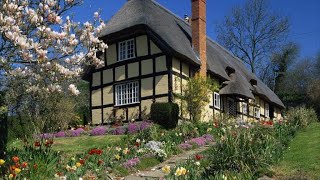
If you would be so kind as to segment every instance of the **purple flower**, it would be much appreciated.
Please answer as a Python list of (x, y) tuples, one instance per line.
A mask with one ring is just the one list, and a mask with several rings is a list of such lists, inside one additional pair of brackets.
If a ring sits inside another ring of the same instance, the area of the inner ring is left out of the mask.
[(138, 132), (139, 130), (139, 128), (137, 124), (135, 123), (129, 123), (128, 128), (128, 133), (130, 134), (134, 134)]
[(91, 129), (93, 130), (89, 133), (93, 136), (105, 135), (107, 131), (105, 127), (103, 126), (99, 126), (93, 129)]
[(183, 143), (179, 145), (180, 148), (184, 150), (188, 150), (192, 149), (192, 145), (188, 143)]
[(189, 140), (189, 143), (193, 143), (199, 146), (203, 146), (206, 145), (206, 139), (203, 137), (196, 137), (198, 138), (193, 138)]
[(79, 128), (75, 130), (70, 130), (69, 132), (69, 136), (72, 137), (76, 137), (80, 136), (83, 131), (84, 133), (84, 129), (80, 128)]
[(66, 137), (66, 133), (63, 131), (62, 131), (55, 133), (54, 136), (55, 137), (57, 138)]
[(128, 169), (129, 169), (139, 164), (140, 163), (140, 159), (137, 157), (132, 159), (129, 159), (127, 162), (123, 163), (123, 167), (127, 168)]
[(145, 129), (150, 128), (152, 124), (151, 123), (147, 121), (143, 121), (140, 126), (140, 130), (143, 131)]
[(207, 143), (209, 142), (213, 142), (214, 140), (213, 136), (210, 134), (206, 134), (201, 137), (205, 138)]
[(54, 134), (50, 133), (42, 133), (44, 134), (39, 134), (38, 138), (39, 137), (41, 139), (52, 139), (54, 136)]
[(125, 132), (124, 128), (119, 127), (117, 128), (113, 131), (113, 135), (121, 135), (125, 134)]

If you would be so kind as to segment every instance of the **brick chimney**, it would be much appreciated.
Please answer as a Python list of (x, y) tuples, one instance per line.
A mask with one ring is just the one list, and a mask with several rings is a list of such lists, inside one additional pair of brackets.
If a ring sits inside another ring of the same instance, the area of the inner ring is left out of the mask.
[(206, 0), (191, 0), (192, 6), (192, 20), (191, 18), (192, 24), (191, 22), (192, 30), (192, 44), (194, 48), (194, 49), (199, 55), (199, 57), (201, 61), (200, 75), (204, 77), (206, 77), (207, 71), (207, 65), (206, 44)]

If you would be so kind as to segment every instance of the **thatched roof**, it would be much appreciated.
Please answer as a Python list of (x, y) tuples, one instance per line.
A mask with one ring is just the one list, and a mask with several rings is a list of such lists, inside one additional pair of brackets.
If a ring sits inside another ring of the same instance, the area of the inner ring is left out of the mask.
[[(106, 25), (105, 29), (101, 32), (100, 37), (110, 36), (114, 33), (139, 25), (145, 25), (158, 35), (166, 44), (171, 49), (176, 53), (180, 54), (189, 61), (199, 65), (201, 63), (191, 45), (191, 26), (173, 13), (156, 2), (152, 0), (130, 0), (116, 13)], [(270, 89), (252, 73), (248, 71), (242, 61), (240, 60), (216, 42), (208, 38), (207, 41), (207, 63), (208, 72), (219, 77), (223, 80), (225, 85), (220, 91), (221, 94), (229, 95), (233, 94), (247, 98), (254, 98), (253, 94), (257, 94), (263, 97), (272, 103), (281, 107), (284, 107), (284, 105), (275, 93)], [(227, 70), (229, 68), (233, 69), (236, 71), (228, 75)]]

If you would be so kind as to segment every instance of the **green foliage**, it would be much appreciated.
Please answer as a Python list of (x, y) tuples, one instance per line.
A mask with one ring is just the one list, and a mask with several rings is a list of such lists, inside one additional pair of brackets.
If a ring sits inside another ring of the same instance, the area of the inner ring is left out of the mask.
[(141, 158), (140, 161), (141, 162), (137, 165), (137, 169), (140, 170), (144, 170), (151, 167), (155, 166), (161, 162), (156, 158), (154, 157), (144, 157), (146, 158)]
[(213, 155), (208, 157), (210, 162), (210, 167), (207, 173), (212, 174), (218, 174), (225, 171), (242, 172), (250, 172), (254, 170), (257, 171), (264, 169), (275, 160), (274, 156), (277, 156), (278, 151), (277, 150), (280, 146), (280, 144), (275, 137), (274, 132), (267, 128), (262, 127), (248, 128), (250, 129), (242, 128), (234, 128), (223, 128), (220, 134), (220, 138), (218, 139), (216, 147), (210, 149), (208, 153)]
[(161, 125), (166, 128), (170, 129), (171, 128), (175, 128), (178, 122), (179, 110), (179, 106), (175, 103), (153, 103), (151, 106), (151, 119), (155, 122)]
[(182, 104), (182, 108), (185, 107), (190, 116), (190, 120), (193, 122), (196, 122), (201, 120), (202, 111), (206, 105), (210, 102), (210, 96), (214, 91), (218, 89), (218, 84), (213, 81), (213, 80), (209, 78), (205, 78), (197, 74), (193, 77), (188, 79), (187, 83), (186, 85), (182, 87), (182, 94), (174, 94), (177, 98), (182, 100), (183, 106)]
[(288, 117), (289, 121), (291, 121), (290, 123), (294, 125), (299, 128), (303, 128), (307, 127), (310, 123), (315, 122), (318, 120), (316, 112), (312, 109), (307, 108), (303, 107), (296, 107), (298, 108), (293, 108), (288, 111)]

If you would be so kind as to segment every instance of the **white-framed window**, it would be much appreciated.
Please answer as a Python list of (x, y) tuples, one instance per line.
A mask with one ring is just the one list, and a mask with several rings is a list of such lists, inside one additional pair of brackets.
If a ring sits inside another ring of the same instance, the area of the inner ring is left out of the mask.
[(120, 84), (115, 85), (115, 104), (116, 106), (125, 105), (136, 103), (140, 102), (139, 101), (139, 83), (135, 81), (136, 82), (128, 82)]
[(254, 107), (254, 117), (259, 118), (260, 118), (260, 107)]
[(270, 117), (270, 113), (269, 104), (267, 103), (265, 103), (265, 115), (266, 117)]
[(129, 39), (131, 40), (127, 40), (125, 41), (119, 42), (118, 46), (118, 50), (119, 56), (118, 61), (121, 61), (133, 58), (135, 57), (135, 43), (134, 39)]
[(248, 104), (244, 102), (242, 104), (242, 112), (243, 114), (247, 114), (248, 112)]
[(220, 94), (215, 92), (214, 93), (214, 107), (218, 109), (222, 108), (221, 107), (220, 104), (221, 106), (220, 99)]

